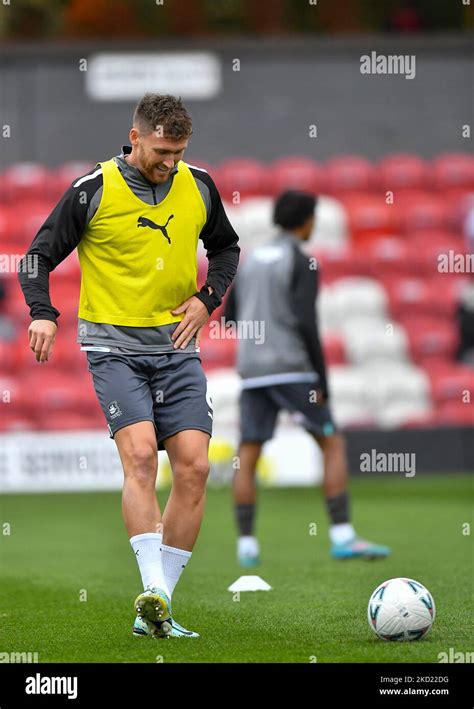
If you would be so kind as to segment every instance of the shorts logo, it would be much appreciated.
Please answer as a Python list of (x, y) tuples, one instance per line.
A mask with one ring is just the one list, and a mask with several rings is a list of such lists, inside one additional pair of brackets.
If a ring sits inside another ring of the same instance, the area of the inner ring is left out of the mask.
[(109, 416), (110, 419), (114, 419), (122, 415), (122, 412), (116, 400), (108, 404), (107, 407), (108, 412)]

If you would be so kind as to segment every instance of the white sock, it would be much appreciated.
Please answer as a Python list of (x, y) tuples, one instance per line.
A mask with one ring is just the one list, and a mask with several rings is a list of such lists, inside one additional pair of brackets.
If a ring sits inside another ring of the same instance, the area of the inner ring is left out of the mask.
[(191, 557), (192, 552), (162, 544), (161, 547), (161, 559), (163, 571), (169, 591), (171, 596), (180, 578), (180, 577)]
[(343, 544), (351, 540), (356, 536), (355, 531), (351, 523), (342, 523), (340, 524), (331, 525), (329, 532), (330, 539), (333, 544)]
[(257, 556), (259, 553), (259, 543), (255, 536), (245, 535), (238, 538), (238, 556)]
[(140, 572), (144, 589), (151, 587), (156, 587), (163, 590), (170, 596), (162, 566), (161, 553), (162, 535), (157, 533), (145, 533), (131, 537), (130, 542), (136, 557)]

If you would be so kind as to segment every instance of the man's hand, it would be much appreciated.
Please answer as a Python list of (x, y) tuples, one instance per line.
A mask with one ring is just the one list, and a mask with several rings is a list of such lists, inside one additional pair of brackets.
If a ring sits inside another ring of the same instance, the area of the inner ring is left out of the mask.
[(53, 321), (47, 320), (33, 320), (28, 329), (30, 348), (34, 351), (37, 362), (46, 362), (51, 354), (53, 345), (56, 337), (57, 326)]
[(174, 316), (185, 312), (185, 316), (175, 329), (171, 337), (174, 342), (174, 349), (184, 349), (189, 343), (196, 333), (196, 347), (199, 347), (202, 328), (209, 318), (209, 314), (207, 309), (203, 302), (195, 296), (191, 296), (178, 307), (171, 311)]

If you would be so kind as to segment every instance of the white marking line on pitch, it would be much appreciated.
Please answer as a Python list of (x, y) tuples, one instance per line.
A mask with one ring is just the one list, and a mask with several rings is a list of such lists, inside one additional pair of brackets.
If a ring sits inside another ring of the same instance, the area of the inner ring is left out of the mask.
[(228, 590), (232, 592), (259, 591), (259, 590), (266, 591), (272, 590), (272, 587), (260, 577), (255, 575), (245, 575), (238, 578), (232, 585), (228, 587)]

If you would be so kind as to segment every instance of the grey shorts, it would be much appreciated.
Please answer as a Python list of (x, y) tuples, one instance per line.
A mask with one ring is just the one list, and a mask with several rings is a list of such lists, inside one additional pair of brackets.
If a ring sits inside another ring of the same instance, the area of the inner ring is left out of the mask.
[(92, 374), (95, 391), (107, 421), (110, 437), (125, 426), (142, 421), (150, 421), (154, 423), (157, 437), (158, 449), (164, 449), (163, 443), (165, 439), (181, 431), (189, 429), (201, 430), (212, 436), (212, 403), (207, 390), (207, 381), (198, 354), (178, 353), (147, 355), (92, 351), (87, 351), (88, 369)]
[(243, 389), (240, 396), (240, 442), (262, 442), (272, 439), (279, 411), (284, 409), (294, 415), (294, 420), (310, 433), (319, 436), (329, 436), (336, 432), (330, 409), (327, 405), (317, 403), (313, 401), (315, 387), (314, 383), (298, 382), (299, 383), (284, 384), (255, 388)]

